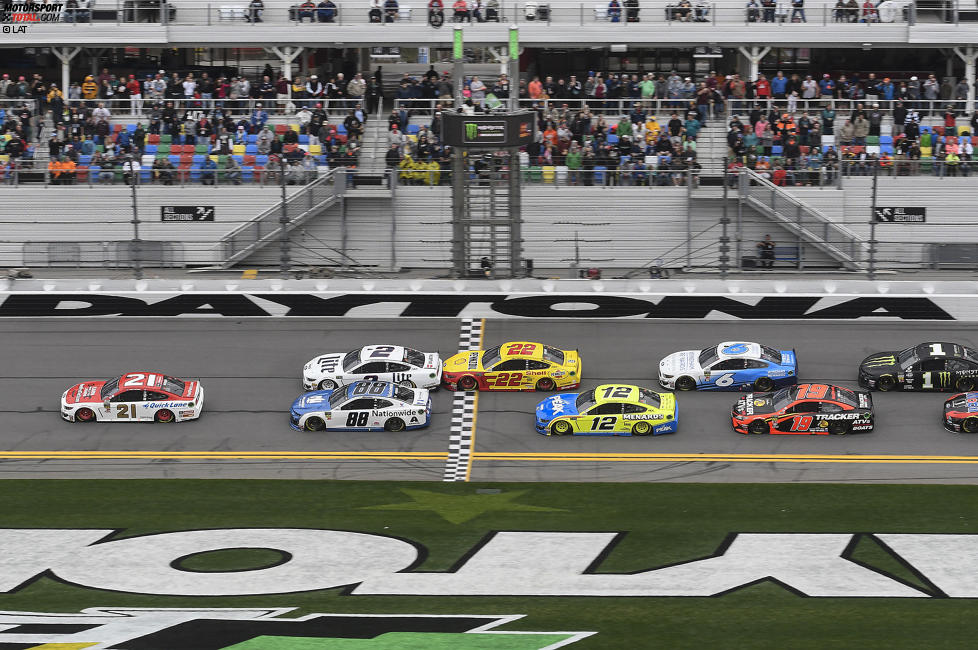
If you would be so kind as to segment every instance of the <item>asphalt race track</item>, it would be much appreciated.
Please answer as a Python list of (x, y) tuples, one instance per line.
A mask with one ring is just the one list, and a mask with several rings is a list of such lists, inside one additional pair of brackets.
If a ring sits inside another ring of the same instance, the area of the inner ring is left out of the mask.
[[(6, 477), (223, 477), (441, 480), (447, 460), (453, 395), (444, 390), (435, 392), (431, 428), (403, 433), (309, 433), (293, 431), (287, 423), (287, 408), (301, 391), (299, 376), (302, 365), (318, 353), (351, 349), (369, 343), (398, 343), (449, 356), (457, 350), (460, 321), (452, 319), (256, 318), (181, 318), (177, 319), (60, 318), (0, 320), (4, 364), (0, 373), (0, 469)], [(978, 436), (954, 435), (941, 428), (940, 417), (945, 393), (874, 394), (878, 425), (873, 433), (847, 436), (741, 436), (732, 431), (728, 412), (738, 393), (681, 393), (679, 434), (643, 438), (546, 437), (534, 433), (531, 414), (541, 395), (533, 393), (480, 393), (470, 481), (684, 481), (978, 482)], [(798, 351), (801, 379), (855, 386), (856, 366), (868, 353), (933, 340), (954, 341), (978, 347), (973, 328), (966, 323), (681, 321), (579, 320), (492, 320), (485, 322), (485, 346), (511, 340), (537, 340), (582, 351), (585, 389), (611, 381), (653, 386), (657, 361), (669, 352), (743, 338)], [(200, 378), (206, 390), (204, 415), (197, 421), (170, 425), (115, 423), (71, 424), (59, 418), (59, 397), (66, 387), (82, 380), (106, 378), (135, 370), (163, 371), (181, 378)]]

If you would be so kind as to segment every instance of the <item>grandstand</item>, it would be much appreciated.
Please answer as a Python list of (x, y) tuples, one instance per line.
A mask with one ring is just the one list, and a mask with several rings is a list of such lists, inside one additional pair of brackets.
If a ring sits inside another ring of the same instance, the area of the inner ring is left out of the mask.
[[(446, 271), (452, 267), (452, 183), (488, 186), (517, 174), (521, 189), (522, 255), (540, 268), (573, 273), (594, 266), (639, 274), (651, 266), (691, 270), (750, 270), (756, 241), (769, 231), (779, 243), (777, 266), (782, 269), (864, 271), (880, 267), (915, 269), (971, 264), (976, 243), (967, 197), (978, 174), (975, 100), (978, 6), (961, 1), (859, 3), (857, 14), (828, 2), (805, 2), (801, 15), (777, 3), (755, 10), (733, 1), (624, 4), (624, 14), (604, 2), (471, 3), (485, 20), (449, 22), (441, 28), (429, 25), (427, 4), (389, 0), (380, 22), (371, 22), (369, 0), (340, 0), (324, 15), (287, 0), (265, 0), (260, 14), (245, 1), (94, 0), (57, 19), (9, 26), (0, 60), (0, 183), (20, 200), (1, 207), (0, 266), (108, 265), (122, 268), (132, 262), (131, 227), (135, 210), (146, 245), (135, 250), (151, 266), (256, 266), (331, 267), (347, 272)], [(539, 137), (521, 153), (520, 170), (471, 162), (460, 177), (440, 141), (439, 116), (463, 97), (481, 105), (487, 93), (537, 114)], [(924, 194), (929, 212), (921, 223), (872, 223), (876, 206), (916, 206)], [(212, 207), (213, 221), (161, 221), (166, 206)], [(505, 48), (511, 24), (519, 28), (520, 79), (506, 80)], [(466, 63), (455, 69), (449, 52), (456, 32), (463, 34)], [(773, 87), (778, 70), (787, 72), (787, 91)]]

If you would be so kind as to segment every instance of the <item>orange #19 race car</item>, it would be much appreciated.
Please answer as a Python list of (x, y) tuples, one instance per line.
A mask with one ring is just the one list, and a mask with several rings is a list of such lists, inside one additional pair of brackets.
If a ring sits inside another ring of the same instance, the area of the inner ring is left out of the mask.
[(968, 392), (956, 394), (947, 399), (944, 406), (944, 427), (953, 432), (978, 433), (978, 392)]
[(874, 424), (871, 394), (837, 386), (822, 384), (802, 384), (782, 389), (772, 394), (747, 394), (736, 403), (732, 410), (733, 430), (743, 434), (814, 434), (820, 435), (872, 431)]
[(509, 342), (493, 348), (459, 353), (444, 361), (442, 379), (445, 386), (454, 390), (539, 390), (544, 391), (573, 389), (580, 385), (582, 361), (577, 351), (567, 351), (532, 342)]

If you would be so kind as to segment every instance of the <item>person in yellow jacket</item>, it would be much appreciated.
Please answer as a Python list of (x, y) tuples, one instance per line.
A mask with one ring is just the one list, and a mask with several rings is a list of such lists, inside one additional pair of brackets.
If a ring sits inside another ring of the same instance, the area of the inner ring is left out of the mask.
[(645, 125), (645, 132), (646, 143), (650, 144), (654, 144), (658, 139), (661, 131), (661, 127), (656, 120), (654, 116), (649, 116), (649, 117)]
[(422, 175), (422, 183), (425, 185), (438, 185), (440, 180), (440, 167), (438, 163), (434, 161), (426, 163), (420, 163), (419, 166), (423, 170), (418, 172)]
[(946, 154), (944, 162), (946, 167), (948, 176), (957, 176), (961, 161), (959, 154), (954, 151), (951, 151)]
[(405, 154), (401, 161), (398, 164), (400, 178), (401, 184), (413, 184), (414, 176), (415, 163), (409, 154)]
[(92, 101), (96, 99), (98, 94), (98, 86), (95, 82), (93, 76), (87, 75), (81, 89), (82, 98), (88, 101)]

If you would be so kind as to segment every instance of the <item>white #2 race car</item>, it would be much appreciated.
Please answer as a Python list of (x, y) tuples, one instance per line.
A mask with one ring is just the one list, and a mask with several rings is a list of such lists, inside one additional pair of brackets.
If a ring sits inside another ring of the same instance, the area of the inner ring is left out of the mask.
[(200, 415), (203, 403), (203, 390), (199, 382), (181, 380), (160, 373), (142, 372), (131, 372), (107, 381), (90, 381), (77, 384), (63, 393), (61, 400), (61, 414), (64, 420), (79, 422), (106, 421), (143, 421), (170, 422), (197, 419)]
[(313, 359), (303, 366), (302, 386), (307, 390), (327, 390), (359, 380), (392, 382), (406, 387), (437, 388), (441, 382), (442, 362), (438, 353), (428, 353), (401, 346), (387, 345), (369, 345), (346, 353), (327, 353)]

